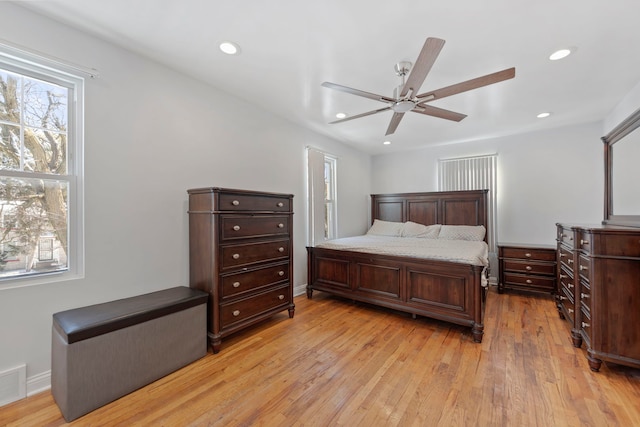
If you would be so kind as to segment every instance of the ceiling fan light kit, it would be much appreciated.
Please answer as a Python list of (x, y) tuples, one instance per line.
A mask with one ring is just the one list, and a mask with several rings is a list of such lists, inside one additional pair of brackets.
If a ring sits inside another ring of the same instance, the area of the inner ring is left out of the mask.
[[(496, 83), (515, 77), (515, 68), (511, 68), (421, 94), (417, 94), (444, 45), (445, 41), (437, 38), (427, 38), (414, 65), (407, 61), (398, 62), (394, 67), (396, 74), (401, 77), (402, 82), (394, 91), (393, 97), (388, 97), (324, 81), (321, 86), (386, 103), (387, 107), (351, 116), (328, 123), (335, 124), (391, 110), (393, 114), (385, 135), (393, 134), (396, 130), (405, 113), (412, 112), (459, 122), (467, 115), (427, 105), (428, 102)], [(408, 79), (404, 79), (408, 73)]]

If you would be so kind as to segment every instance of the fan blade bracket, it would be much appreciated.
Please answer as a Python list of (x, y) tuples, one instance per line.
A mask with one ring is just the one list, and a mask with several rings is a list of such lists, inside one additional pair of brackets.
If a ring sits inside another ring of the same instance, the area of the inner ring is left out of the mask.
[(428, 95), (423, 95), (417, 98), (416, 99), (416, 104), (419, 104), (428, 102), (435, 99), (436, 98), (434, 94), (426, 94)]

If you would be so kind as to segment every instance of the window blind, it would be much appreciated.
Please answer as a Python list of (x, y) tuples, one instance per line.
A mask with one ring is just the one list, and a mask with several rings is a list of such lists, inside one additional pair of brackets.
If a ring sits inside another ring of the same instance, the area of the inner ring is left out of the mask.
[(489, 247), (489, 251), (493, 253), (497, 252), (497, 223), (496, 219), (497, 203), (497, 154), (492, 155), (446, 159), (442, 159), (438, 161), (438, 191), (479, 190), (488, 189), (488, 219), (487, 242)]

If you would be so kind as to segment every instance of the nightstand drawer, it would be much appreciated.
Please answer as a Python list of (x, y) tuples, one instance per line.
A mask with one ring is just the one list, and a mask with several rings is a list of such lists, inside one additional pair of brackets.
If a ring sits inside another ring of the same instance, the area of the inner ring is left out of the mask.
[(549, 261), (556, 262), (556, 255), (555, 251), (543, 250), (531, 248), (504, 247), (502, 251), (502, 255), (504, 258), (527, 259), (542, 261)]
[(555, 277), (549, 277), (535, 276), (513, 273), (504, 273), (504, 281), (506, 286), (527, 288), (528, 290), (536, 289), (550, 292), (555, 290)]
[(534, 262), (511, 260), (503, 260), (503, 267), (505, 272), (516, 272), (528, 274), (534, 274), (551, 276), (555, 276), (556, 272), (556, 263), (546, 263)]

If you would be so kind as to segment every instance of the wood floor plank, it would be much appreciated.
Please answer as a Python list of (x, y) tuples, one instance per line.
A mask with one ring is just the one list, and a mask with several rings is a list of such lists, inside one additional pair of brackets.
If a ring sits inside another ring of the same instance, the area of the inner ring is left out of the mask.
[[(543, 295), (529, 295), (512, 292), (499, 294), (492, 289), (489, 293), (485, 318), (485, 334), (482, 344), (474, 343), (469, 328), (423, 318), (412, 319), (410, 315), (340, 299), (316, 292), (312, 301), (303, 296), (296, 298), (296, 316), (290, 320), (285, 313), (225, 339), (220, 354), (210, 354), (186, 367), (91, 413), (75, 421), (72, 425), (111, 426), (115, 425), (166, 426), (434, 426), (601, 426), (640, 426), (640, 370), (604, 363), (599, 373), (590, 372), (584, 348), (577, 349), (572, 346), (567, 323), (559, 318), (553, 298)], [(0, 408), (0, 426), (57, 426), (66, 425), (50, 393), (46, 391)]]

